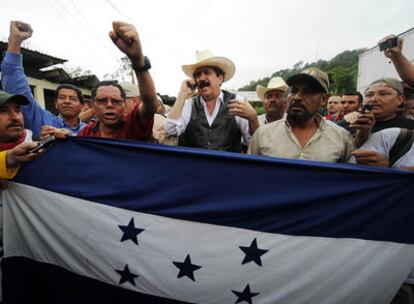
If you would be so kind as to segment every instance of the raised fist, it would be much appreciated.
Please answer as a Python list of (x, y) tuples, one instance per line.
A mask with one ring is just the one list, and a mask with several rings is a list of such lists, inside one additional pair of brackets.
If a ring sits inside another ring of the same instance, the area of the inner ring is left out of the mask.
[(12, 42), (16, 42), (20, 43), (27, 39), (31, 37), (33, 33), (33, 29), (31, 28), (30, 24), (18, 21), (11, 21), (10, 24), (10, 28), (9, 43)]
[(141, 44), (138, 33), (134, 26), (131, 24), (119, 21), (113, 21), (113, 30), (109, 34), (110, 37), (115, 45), (124, 53), (129, 57), (133, 64), (140, 66), (144, 65), (144, 59)]

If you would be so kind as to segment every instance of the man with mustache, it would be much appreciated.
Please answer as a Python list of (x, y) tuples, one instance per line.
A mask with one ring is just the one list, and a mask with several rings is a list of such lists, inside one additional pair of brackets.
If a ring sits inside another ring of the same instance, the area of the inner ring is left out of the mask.
[[(402, 128), (410, 130), (414, 130), (414, 120), (397, 115), (397, 110), (404, 101), (404, 90), (402, 82), (397, 79), (389, 78), (381, 78), (371, 83), (365, 92), (364, 104), (369, 104), (373, 106), (372, 112), (375, 117), (374, 121), (365, 124), (371, 128), (373, 135), (367, 134), (366, 138), (369, 142), (373, 140), (370, 138), (378, 139), (380, 135), (376, 135), (377, 132), (390, 129), (391, 128)], [(363, 147), (365, 147), (364, 141), (361, 150), (357, 150), (352, 153), (356, 159), (357, 163), (379, 165), (383, 165), (388, 166), (382, 154), (374, 151), (369, 152), (365, 151)], [(394, 137), (388, 135), (388, 133), (393, 131), (386, 131), (379, 134), (386, 134), (392, 142), (389, 146), (392, 147), (395, 141)], [(358, 120), (351, 126), (363, 126), (364, 124), (358, 124)]]
[(71, 134), (76, 135), (86, 124), (81, 121), (79, 117), (82, 108), (83, 98), (80, 89), (73, 85), (69, 84), (63, 84), (58, 86), (55, 92), (55, 106), (59, 114), (57, 116), (41, 107), (39, 103), (35, 100), (30, 88), (29, 84), (22, 65), (21, 45), (24, 41), (32, 36), (33, 30), (29, 24), (18, 21), (11, 21), (7, 52), (6, 52), (1, 67), (3, 74), (2, 84), (5, 91), (15, 94), (20, 94), (26, 96), (30, 102), (27, 106), (22, 107), (25, 122), (25, 126), (33, 131), (35, 139), (39, 137), (43, 125), (49, 125), (58, 128), (64, 128), (70, 131)]
[(364, 104), (369, 104), (373, 106), (372, 112), (376, 118), (372, 128), (373, 133), (383, 129), (395, 127), (410, 129), (414, 129), (414, 120), (403, 117), (397, 115), (398, 108), (402, 105), (405, 99), (404, 94), (404, 88), (402, 82), (397, 79), (391, 78), (381, 78), (371, 83), (365, 92)]
[(309, 68), (298, 74), (292, 76), (287, 80), (287, 84), (291, 86), (288, 96), (288, 108), (286, 118), (271, 123), (264, 126), (260, 127), (252, 137), (249, 147), (249, 154), (264, 155), (276, 157), (333, 162), (350, 162), (351, 154), (354, 148), (352, 137), (349, 132), (334, 123), (323, 118), (318, 112), (321, 106), (326, 103), (328, 96), (329, 80), (327, 74), (316, 68)]
[(29, 150), (36, 147), (37, 143), (32, 141), (32, 134), (31, 130), (24, 129), (23, 115), (20, 109), (21, 105), (26, 105), (30, 102), (24, 95), (12, 95), (0, 90), (0, 180), (13, 178), (16, 174), (19, 168), (20, 163), (29, 161), (39, 156), (44, 150), (34, 153), (30, 153)]
[[(242, 142), (247, 145), (251, 136), (258, 127), (257, 113), (251, 105), (241, 97), (221, 89), (221, 85), (232, 78), (235, 72), (234, 62), (227, 58), (214, 56), (209, 50), (197, 52), (196, 63), (182, 66), (184, 73), (191, 78), (183, 83), (179, 94), (166, 122), (166, 132), (168, 136), (179, 136), (179, 145), (224, 151), (241, 152), (242, 148)], [(186, 100), (187, 94), (192, 92), (197, 88), (198, 95)]]
[(287, 108), (287, 102), (286, 93), (288, 89), (287, 85), (281, 77), (275, 77), (271, 79), (266, 87), (259, 85), (256, 88), (256, 92), (259, 98), (263, 103), (265, 114), (263, 114), (258, 117), (260, 126), (264, 125), (277, 120), (281, 119), (285, 115)]
[(3, 91), (0, 91), (0, 151), (3, 151), (11, 149), (23, 142), (32, 142), (32, 131), (24, 129), (23, 115), (20, 109), (21, 105), (25, 105), (29, 104), (29, 100), (22, 95), (15, 95), (9, 94)]

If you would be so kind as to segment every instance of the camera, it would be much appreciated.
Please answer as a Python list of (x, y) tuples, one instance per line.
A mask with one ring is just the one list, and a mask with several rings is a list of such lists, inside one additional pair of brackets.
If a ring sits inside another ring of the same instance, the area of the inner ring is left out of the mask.
[(386, 50), (386, 49), (394, 47), (398, 45), (398, 37), (393, 37), (379, 44), (379, 50), (382, 51)]

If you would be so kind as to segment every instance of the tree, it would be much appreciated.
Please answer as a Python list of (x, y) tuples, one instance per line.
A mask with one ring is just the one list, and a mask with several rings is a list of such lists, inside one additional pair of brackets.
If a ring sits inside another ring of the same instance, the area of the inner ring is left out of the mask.
[(104, 79), (107, 80), (117, 80), (122, 82), (129, 81), (129, 82), (136, 83), (135, 76), (134, 72), (131, 66), (131, 62), (127, 56), (125, 56), (118, 60), (119, 66), (113, 73), (108, 73), (104, 75)]
[(294, 64), (293, 68), (296, 70), (301, 70), (303, 66), (303, 64), (304, 64), (302, 60), (300, 61), (295, 64)]
[(342, 94), (348, 91), (356, 91), (356, 74), (354, 68), (350, 67), (351, 68), (345, 68), (341, 66), (337, 66), (331, 70), (329, 75), (331, 80), (330, 89), (331, 93), (338, 94)]
[[(367, 49), (358, 49), (356, 50), (347, 50), (335, 56), (335, 57), (328, 61), (321, 59), (315, 62), (309, 63), (304, 63), (300, 61), (295, 64), (292, 69), (284, 69), (277, 71), (272, 74), (272, 77), (281, 77), (285, 80), (304, 69), (311, 67), (316, 67), (324, 71), (328, 74), (330, 81), (330, 92), (336, 94), (340, 94), (346, 91), (350, 91), (356, 90), (358, 63), (359, 55)], [(260, 84), (266, 86), (270, 78), (266, 77), (255, 81), (251, 81), (248, 85), (244, 86), (239, 89), (241, 91), (254, 91), (259, 83)]]

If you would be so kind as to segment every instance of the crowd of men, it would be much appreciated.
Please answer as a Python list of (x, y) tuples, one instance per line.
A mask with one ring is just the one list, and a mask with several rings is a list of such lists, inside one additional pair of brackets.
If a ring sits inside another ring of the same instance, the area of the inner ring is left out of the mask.
[[(90, 105), (86, 105), (80, 89), (70, 84), (62, 84), (57, 87), (55, 94), (56, 115), (42, 108), (32, 94), (22, 63), (21, 44), (34, 33), (29, 23), (11, 21), (8, 47), (1, 64), (3, 90), (0, 94), (0, 178), (11, 178), (15, 175), (20, 163), (36, 159), (44, 150), (30, 152), (38, 144), (31, 139), (42, 139), (52, 135), (59, 139), (71, 136), (87, 136), (155, 142), (165, 144), (277, 157), (328, 162), (344, 162), (375, 166), (390, 167), (414, 171), (414, 92), (414, 66), (402, 53), (403, 38), (398, 40), (398, 45), (385, 50), (383, 54), (391, 60), (403, 82), (397, 79), (381, 78), (371, 83), (364, 92), (345, 92), (340, 95), (329, 95), (329, 76), (318, 68), (309, 68), (284, 80), (279, 77), (272, 78), (266, 86), (257, 85), (257, 95), (263, 103), (265, 113), (259, 116), (249, 102), (238, 95), (221, 89), (222, 84), (234, 76), (236, 67), (230, 59), (215, 55), (209, 50), (198, 52), (194, 63), (183, 65), (182, 70), (188, 78), (183, 81), (174, 106), (168, 112), (157, 96), (150, 72), (151, 65), (149, 60), (143, 53), (138, 33), (133, 25), (122, 22), (114, 22), (110, 37), (115, 45), (130, 59), (138, 81), (138, 85), (108, 81), (99, 82), (92, 90)], [(414, 303), (414, 285), (404, 285), (403, 303)], [(324, 118), (320, 112), (327, 104), (327, 114)], [(395, 36), (386, 36), (385, 41)]]

